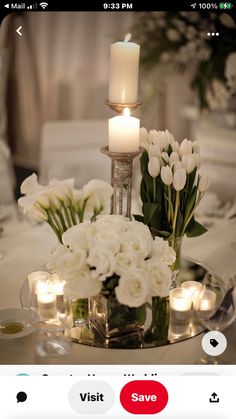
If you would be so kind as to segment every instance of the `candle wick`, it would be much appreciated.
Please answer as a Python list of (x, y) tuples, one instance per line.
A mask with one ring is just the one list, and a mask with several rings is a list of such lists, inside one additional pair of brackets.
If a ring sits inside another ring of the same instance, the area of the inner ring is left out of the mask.
[(129, 42), (131, 38), (131, 34), (129, 33), (127, 34), (126, 35), (124, 39), (124, 42)]

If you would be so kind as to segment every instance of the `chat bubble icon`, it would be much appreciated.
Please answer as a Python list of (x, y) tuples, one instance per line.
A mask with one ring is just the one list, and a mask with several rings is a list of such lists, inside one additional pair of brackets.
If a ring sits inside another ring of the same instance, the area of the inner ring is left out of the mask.
[(26, 393), (21, 391), (22, 392), (17, 393), (16, 397), (17, 401), (17, 403), (22, 403), (26, 401), (27, 399), (27, 395)]

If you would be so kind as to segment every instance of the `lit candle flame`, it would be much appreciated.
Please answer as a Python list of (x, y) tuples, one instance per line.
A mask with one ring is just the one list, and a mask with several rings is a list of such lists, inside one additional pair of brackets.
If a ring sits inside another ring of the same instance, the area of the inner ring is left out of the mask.
[(129, 42), (131, 38), (131, 34), (129, 33), (127, 34), (126, 35), (124, 39), (124, 42)]
[(123, 112), (123, 116), (128, 117), (130, 116), (130, 111), (128, 107), (126, 107)]

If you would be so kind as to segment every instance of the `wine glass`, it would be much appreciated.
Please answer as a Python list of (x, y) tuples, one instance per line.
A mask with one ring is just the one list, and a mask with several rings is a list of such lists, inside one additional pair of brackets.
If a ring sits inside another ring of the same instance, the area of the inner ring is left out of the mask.
[[(222, 331), (229, 327), (236, 319), (236, 276), (228, 278), (220, 278), (208, 272), (203, 279), (202, 288), (199, 293), (193, 304), (194, 314), (195, 320), (199, 323), (206, 329), (209, 331)], [(203, 364), (213, 364), (226, 363), (218, 357), (207, 356), (201, 359), (198, 363)]]

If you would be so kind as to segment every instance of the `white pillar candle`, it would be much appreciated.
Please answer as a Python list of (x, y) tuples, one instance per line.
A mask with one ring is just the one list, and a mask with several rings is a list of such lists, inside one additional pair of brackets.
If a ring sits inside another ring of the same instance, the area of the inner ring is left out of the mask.
[(139, 64), (140, 47), (137, 43), (129, 42), (130, 37), (129, 33), (125, 38), (125, 42), (117, 42), (112, 44), (110, 50), (110, 65), (109, 88), (109, 101), (113, 103), (123, 103), (127, 104), (136, 103), (138, 99), (138, 86)]
[(45, 280), (49, 279), (50, 275), (48, 272), (40, 271), (36, 271), (31, 273), (28, 275), (28, 282), (30, 290), (31, 293), (33, 289), (37, 282), (37, 281), (42, 280), (44, 281)]
[(175, 288), (170, 291), (170, 309), (171, 321), (176, 322), (188, 322), (190, 318), (191, 312), (192, 301), (189, 295), (188, 291), (183, 288)]
[(130, 112), (128, 108), (125, 108), (123, 114), (123, 115), (113, 117), (109, 119), (109, 150), (113, 152), (134, 152), (139, 149), (140, 127), (140, 119), (130, 116)]
[(198, 298), (202, 289), (202, 284), (196, 281), (186, 281), (181, 284), (182, 288), (186, 289), (189, 294), (190, 297), (192, 302), (193, 303), (196, 298)]

